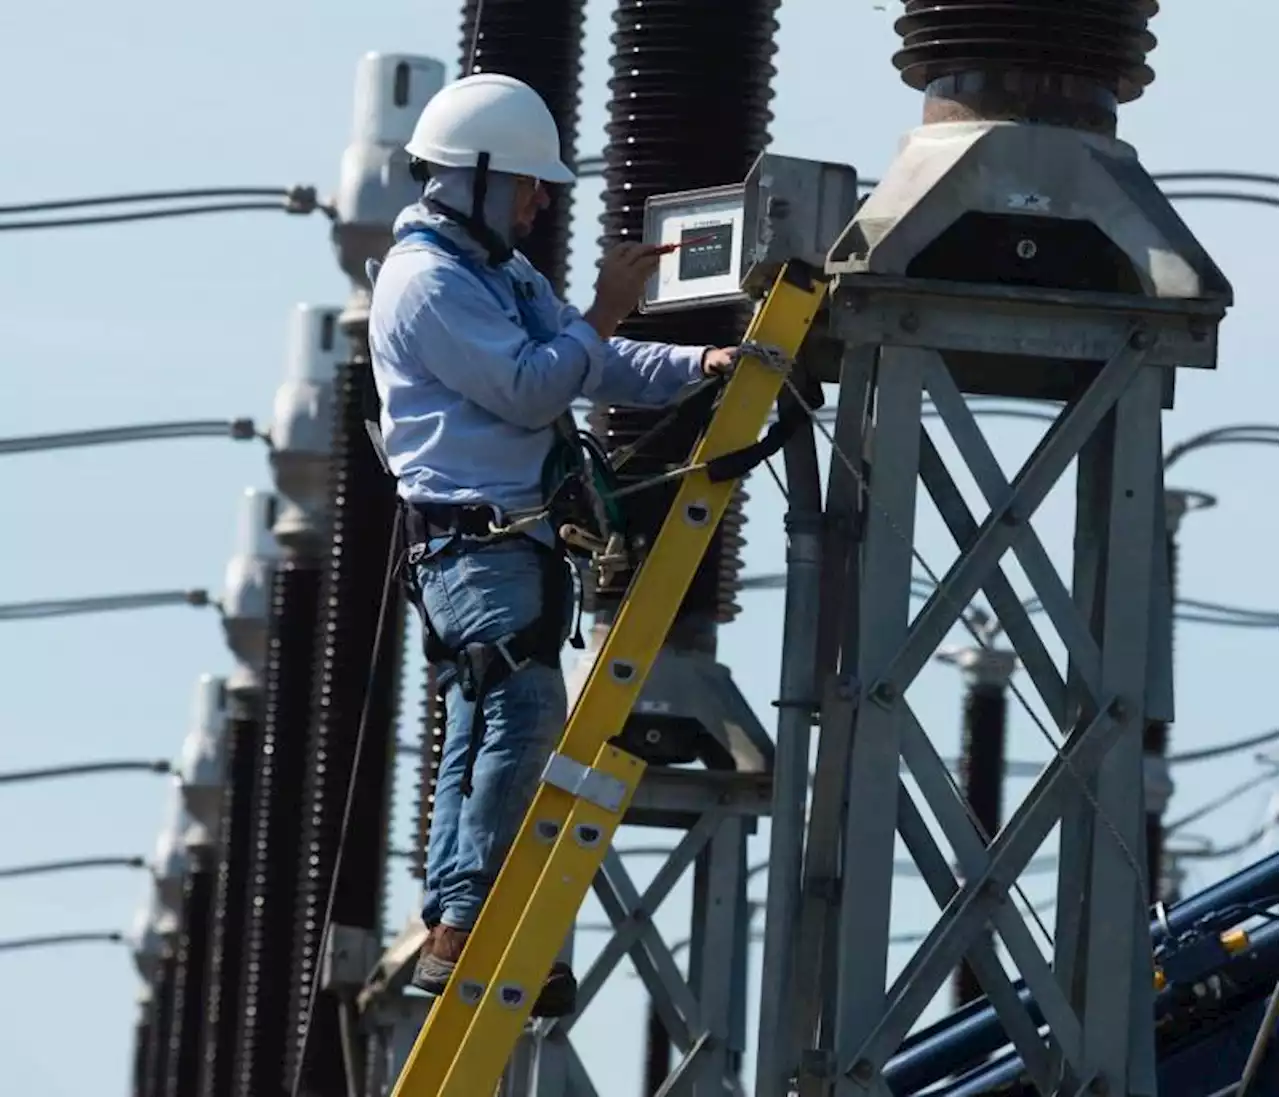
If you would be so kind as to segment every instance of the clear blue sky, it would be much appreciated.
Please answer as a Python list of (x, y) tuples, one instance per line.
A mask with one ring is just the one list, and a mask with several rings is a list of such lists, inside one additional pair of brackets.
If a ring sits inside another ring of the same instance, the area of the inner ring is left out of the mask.
[[(279, 5), (229, 0), (214, 10), (143, 0), (107, 5), (51, 0), (11, 8), (0, 21), (0, 202), (167, 187), (305, 182), (331, 187), (349, 135), (355, 60), (367, 49), (433, 54), (455, 71), (460, 4), (451, 2)], [(341, 303), (347, 291), (320, 220), (254, 215), (0, 237), (0, 436), (167, 419), (252, 415), (265, 423), (282, 368), (287, 315), (295, 302)], [(0, 461), (0, 602), (194, 586), (220, 587), (241, 489), (270, 483), (262, 449), (210, 439), (25, 456)], [(197, 675), (230, 666), (213, 614), (175, 609), (0, 626), (0, 770), (83, 758), (177, 756)], [(1246, 0), (1167, 4), (1155, 22), (1157, 81), (1145, 99), (1123, 110), (1121, 128), (1152, 170), (1224, 168), (1276, 172), (1276, 6)], [(776, 152), (854, 162), (867, 176), (881, 173), (921, 106), (891, 68), (893, 6), (793, 0), (783, 5), (773, 132)], [(137, 981), (125, 949), (89, 948), (0, 956), (0, 1050), (9, 1092), (52, 1097), (125, 1091)], [(1219, 372), (1182, 377), (1168, 439), (1239, 421), (1275, 421), (1277, 404), (1275, 211), (1204, 203), (1185, 209), (1185, 217), (1235, 284), (1238, 301), (1225, 326)], [(1196, 456), (1177, 469), (1177, 484), (1220, 494), (1221, 508), (1187, 523), (1182, 584), (1186, 596), (1263, 607), (1277, 606), (1277, 488), (1275, 451), (1228, 448)], [(134, 776), (0, 789), (0, 865), (77, 855), (150, 853), (167, 805), (163, 780)], [(1178, 635), (1178, 748), (1200, 746), (1265, 729), (1276, 721), (1276, 635), (1185, 626)], [(105, 873), (0, 884), (0, 936), (128, 927), (145, 885), (141, 874)], [(578, 1046), (605, 1092), (630, 1092), (639, 1058), (643, 996), (635, 978), (617, 977), (580, 1025)], [(765, 721), (777, 678), (780, 594), (750, 594), (742, 618), (723, 633), (722, 656)], [(580, 151), (586, 156), (603, 146), (611, 4), (591, 2)], [(911, 696), (945, 756), (956, 751), (960, 686), (955, 670), (934, 667)], [(781, 503), (768, 478), (753, 481), (748, 571), (774, 571), (782, 564)], [(586, 303), (596, 248), (599, 181), (580, 187), (572, 300)], [(1181, 814), (1242, 777), (1238, 766), (1214, 763), (1183, 776), (1172, 809)], [(1211, 817), (1202, 832), (1225, 841), (1255, 822), (1266, 799), (1259, 794)], [(1067, 499), (1059, 491), (1038, 524), (1061, 564), (1071, 542)], [(904, 880), (896, 924), (921, 928), (932, 909), (918, 884)], [(1018, 459), (1034, 441), (1029, 428), (1015, 423), (991, 430), (1002, 460)], [(945, 568), (953, 551), (935, 519), (924, 520), (922, 549), (935, 570)], [(1014, 716), (1013, 756), (1043, 759), (1046, 748), (1025, 716)], [(658, 920), (671, 939), (683, 938), (688, 900), (683, 891)], [(395, 922), (412, 913), (417, 895), (401, 871), (393, 891)], [(408, 792), (400, 793), (396, 845), (408, 845)], [(1045, 876), (1026, 882), (1033, 899), (1050, 893)], [(416, 711), (417, 671), (405, 693)], [(584, 961), (598, 945), (582, 938)]]

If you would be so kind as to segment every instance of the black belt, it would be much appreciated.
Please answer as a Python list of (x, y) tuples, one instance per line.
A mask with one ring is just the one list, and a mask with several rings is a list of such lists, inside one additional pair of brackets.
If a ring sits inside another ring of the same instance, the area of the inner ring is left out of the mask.
[(486, 504), (464, 504), (408, 503), (405, 508), (406, 533), (409, 545), (420, 544), (438, 537), (462, 536), (468, 538), (491, 538), (503, 536), (494, 534), (489, 527), (501, 518), (496, 508)]

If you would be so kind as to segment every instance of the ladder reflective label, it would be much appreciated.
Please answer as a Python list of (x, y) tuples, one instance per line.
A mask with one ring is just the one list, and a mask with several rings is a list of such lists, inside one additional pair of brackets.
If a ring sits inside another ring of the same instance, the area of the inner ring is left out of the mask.
[[(392, 1091), (392, 1097), (476, 1097), (494, 1092), (531, 1009), (643, 775), (643, 762), (608, 743), (622, 730), (738, 482), (712, 482), (701, 466), (708, 460), (752, 445), (765, 425), (785, 379), (776, 362), (764, 361), (749, 348), (767, 346), (794, 359), (827, 292), (826, 282), (783, 271), (755, 315), (744, 341), (745, 350), (707, 427), (660, 532), (635, 577), (570, 716), (566, 730), (443, 995), (433, 1005)], [(607, 796), (587, 795), (611, 788)]]

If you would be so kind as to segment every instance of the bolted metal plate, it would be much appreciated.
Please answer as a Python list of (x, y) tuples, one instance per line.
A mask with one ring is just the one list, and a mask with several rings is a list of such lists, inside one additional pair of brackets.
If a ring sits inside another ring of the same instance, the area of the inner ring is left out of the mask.
[(975, 353), (1098, 362), (1107, 360), (1127, 341), (1135, 323), (1144, 324), (1154, 339), (1145, 359), (1150, 365), (1213, 369), (1217, 363), (1217, 327), (1224, 313), (1221, 304), (1189, 301), (1166, 302), (1108, 294), (1066, 294), (1061, 292), (881, 278), (864, 275), (841, 275), (836, 281), (831, 321), (833, 333), (851, 345), (889, 345)]

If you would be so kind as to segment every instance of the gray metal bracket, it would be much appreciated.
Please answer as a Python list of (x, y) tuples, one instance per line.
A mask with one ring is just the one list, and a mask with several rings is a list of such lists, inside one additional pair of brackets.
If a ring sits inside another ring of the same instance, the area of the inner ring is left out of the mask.
[(559, 752), (550, 754), (541, 776), (543, 782), (593, 804), (611, 813), (618, 813), (626, 797), (627, 787), (621, 780), (579, 762)]
[(321, 989), (342, 993), (359, 991), (365, 986), (370, 973), (379, 962), (379, 945), (376, 932), (366, 928), (331, 924), (325, 938), (321, 961), (320, 982)]
[(868, 274), (839, 275), (834, 282), (833, 331), (850, 346), (873, 345), (1095, 362), (1109, 360), (1137, 326), (1151, 333), (1145, 349), (1149, 365), (1171, 368), (1217, 368), (1217, 326), (1225, 314), (1226, 301), (1168, 300), (1115, 293), (1091, 293), (1013, 286), (998, 286)]

